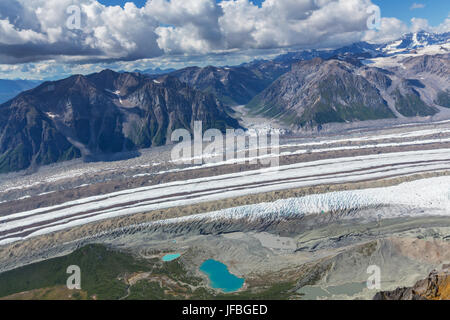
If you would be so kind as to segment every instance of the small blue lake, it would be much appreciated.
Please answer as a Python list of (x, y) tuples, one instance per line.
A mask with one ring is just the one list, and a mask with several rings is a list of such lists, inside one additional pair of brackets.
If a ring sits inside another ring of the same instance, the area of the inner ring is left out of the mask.
[(214, 260), (206, 260), (200, 267), (200, 271), (206, 274), (209, 278), (211, 283), (211, 287), (215, 289), (221, 289), (223, 292), (228, 293), (234, 292), (238, 290), (242, 287), (244, 283), (244, 279), (237, 277), (229, 272), (228, 267), (224, 264), (218, 261)]
[(177, 259), (182, 255), (177, 253), (178, 254), (169, 254), (165, 255), (162, 259), (162, 261), (167, 262), (169, 262)]

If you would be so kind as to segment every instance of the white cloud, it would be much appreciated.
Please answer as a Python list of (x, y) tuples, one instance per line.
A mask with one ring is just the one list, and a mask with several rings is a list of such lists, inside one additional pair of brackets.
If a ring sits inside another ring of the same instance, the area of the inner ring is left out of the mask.
[(428, 21), (427, 19), (419, 18), (412, 18), (411, 21), (411, 25), (409, 29), (409, 32), (427, 31), (429, 32), (436, 33), (441, 33), (450, 32), (450, 17), (449, 15), (444, 22), (437, 26), (431, 26)]
[[(128, 3), (122, 8), (118, 6), (106, 7), (94, 0), (9, 0), (13, 5), (14, 10), (4, 7), (0, 16), (0, 62), (12, 63), (27, 60), (34, 61), (51, 59), (55, 58), (64, 59), (71, 57), (77, 57), (83, 59), (125, 59), (123, 60), (158, 56), (163, 53), (157, 43), (158, 35), (154, 32), (160, 23), (146, 13), (144, 9), (137, 8), (132, 2)], [(69, 15), (66, 11), (69, 6), (75, 4), (81, 8), (81, 30), (70, 30), (65, 26)], [(39, 22), (33, 24), (33, 20)]]
[(382, 18), (381, 21), (380, 30), (371, 30), (367, 32), (363, 38), (363, 42), (364, 41), (375, 43), (380, 43), (387, 42), (395, 40), (399, 38), (404, 34), (410, 32), (409, 27), (405, 23), (400, 20), (396, 18)]
[(441, 33), (450, 32), (450, 15), (443, 23), (435, 27), (431, 26), (427, 19), (419, 18), (412, 18), (409, 27), (407, 24), (396, 18), (382, 18), (380, 30), (373, 30), (366, 32), (365, 36), (363, 37), (363, 41), (366, 41), (376, 43), (381, 43), (391, 41), (398, 39), (403, 35), (407, 33), (415, 32), (424, 31), (441, 34)]
[[(85, 60), (130, 60), (155, 57), (164, 54), (200, 54), (237, 49), (255, 49), (294, 46), (330, 46), (348, 43), (358, 38), (365, 29), (367, 16), (366, 8), (371, 5), (371, 0), (265, 0), (261, 8), (252, 4), (249, 0), (225, 0), (219, 3), (214, 0), (151, 0), (142, 8), (138, 8), (132, 3), (127, 3), (123, 8), (118, 6), (105, 6), (94, 0), (8, 0), (13, 4), (7, 7), (1, 6), (0, 27), (0, 62), (8, 63), (44, 60), (49, 59), (74, 59), (69, 57), (81, 57)], [(81, 8), (81, 30), (70, 30), (65, 26), (69, 16), (66, 11), (68, 7), (75, 4)]]
[[(449, 31), (450, 19), (434, 29), (424, 19), (413, 19), (410, 27), (396, 18), (382, 17), (380, 31), (367, 30), (367, 8), (372, 5), (371, 0), (265, 0), (259, 8), (249, 0), (224, 0), (218, 3), (214, 0), (149, 0), (144, 7), (138, 8), (131, 2), (123, 6), (105, 6), (93, 0), (1, 0), (0, 5), (0, 64), (32, 63), (30, 68), (46, 75), (54, 70), (65, 71), (80, 68), (77, 64), (95, 66), (111, 63), (130, 63), (155, 59), (177, 61), (209, 61), (224, 60), (222, 53), (289, 48), (322, 48), (339, 47), (358, 41), (383, 42), (396, 39), (404, 33), (423, 29), (440, 32)], [(81, 8), (81, 30), (70, 30), (66, 27), (67, 7), (74, 4)], [(40, 63), (47, 67), (41, 69), (35, 67)], [(51, 69), (48, 64), (59, 67)]]
[(275, 0), (266, 0), (260, 8), (252, 4), (247, 0), (238, 0), (234, 1), (225, 1), (220, 4), (224, 11), (224, 15), (219, 19), (222, 30), (225, 36), (227, 49), (238, 48), (266, 48), (296, 46), (309, 47), (323, 47), (349, 43), (361, 36), (361, 32), (366, 31), (366, 21), (368, 17), (366, 10), (372, 3), (368, 0), (287, 0), (283, 1)]
[(223, 47), (223, 38), (219, 23), (219, 17), (223, 15), (222, 9), (218, 6), (214, 0), (171, 0), (170, 2), (165, 0), (153, 0), (148, 2), (145, 7), (146, 13), (156, 19), (161, 23), (169, 26), (157, 28), (156, 32), (159, 36), (158, 43), (161, 48), (166, 52), (171, 53), (190, 53), (195, 52), (200, 53), (204, 53), (219, 49)]
[(450, 13), (449, 15), (443, 23), (434, 28), (434, 32), (439, 33), (443, 33), (450, 32)]
[(412, 18), (411, 20), (411, 24), (410, 31), (413, 32), (418, 32), (423, 30), (430, 31), (432, 27), (429, 24), (427, 19), (419, 18)]
[(29, 29), (25, 30), (16, 29), (10, 22), (8, 19), (0, 20), (0, 44), (11, 45), (23, 44), (29, 42), (35, 43), (44, 42), (49, 38), (41, 34)]

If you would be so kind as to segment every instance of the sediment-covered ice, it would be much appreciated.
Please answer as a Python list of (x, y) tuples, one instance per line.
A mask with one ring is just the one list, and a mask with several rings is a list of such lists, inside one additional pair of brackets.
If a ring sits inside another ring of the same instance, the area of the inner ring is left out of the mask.
[[(146, 224), (149, 226), (153, 225), (179, 223), (206, 220), (220, 220), (243, 219), (250, 221), (254, 221), (258, 219), (263, 219), (268, 221), (293, 217), (298, 217), (315, 214), (353, 211), (367, 208), (380, 209), (377, 213), (377, 218), (386, 219), (407, 216), (450, 216), (450, 176), (419, 180), (400, 184), (396, 186), (381, 188), (375, 188), (351, 191), (343, 191), (312, 195), (266, 203), (242, 206), (208, 213), (160, 221)], [(34, 232), (25, 237), (18, 237), (11, 233), (9, 238), (0, 241), (1, 245), (60, 230), (119, 215), (110, 212), (106, 215), (101, 215), (81, 220), (70, 221), (62, 225), (49, 225), (42, 228), (35, 228)], [(387, 206), (390, 210), (381, 210)]]
[[(396, 207), (402, 207), (408, 210), (381, 210), (377, 218), (397, 218), (403, 216), (450, 216), (450, 176), (419, 180), (390, 187), (359, 190), (334, 192), (281, 200), (270, 203), (264, 203), (221, 210), (209, 213), (160, 221), (152, 224), (165, 224), (185, 222), (200, 220), (220, 220), (243, 219), (250, 221), (261, 219), (274, 220), (315, 214), (355, 210), (367, 208)], [(407, 209), (423, 209), (421, 210), (409, 210)]]

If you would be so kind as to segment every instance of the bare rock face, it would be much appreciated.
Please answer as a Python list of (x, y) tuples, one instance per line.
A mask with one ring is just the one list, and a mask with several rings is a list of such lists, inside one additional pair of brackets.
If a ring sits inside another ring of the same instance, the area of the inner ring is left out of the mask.
[[(430, 96), (430, 91), (439, 101), (439, 105), (446, 105), (448, 98), (445, 90), (439, 95), (434, 87), (428, 92), (427, 80), (430, 76), (434, 83), (444, 83), (448, 76), (448, 57), (434, 57), (424, 56), (417, 58), (406, 59), (404, 65), (407, 70), (401, 69), (387, 70), (363, 66), (357, 61), (334, 59), (324, 60), (320, 58), (300, 62), (292, 66), (292, 70), (279, 78), (273, 84), (258, 95), (248, 105), (253, 113), (267, 117), (277, 119), (293, 126), (308, 127), (320, 126), (327, 123), (337, 123), (402, 117), (433, 116), (439, 111), (430, 101), (425, 101), (424, 97)], [(411, 76), (418, 73), (424, 76), (423, 82)]]
[[(277, 118), (292, 125), (309, 126), (319, 125), (332, 122), (343, 122), (389, 118), (395, 117), (376, 87), (361, 75), (357, 73), (358, 67), (350, 63), (338, 60), (325, 60), (317, 58), (312, 60), (301, 62), (293, 66), (291, 71), (281, 77), (259, 95), (253, 99), (248, 106), (256, 113), (269, 117)], [(385, 78), (384, 82), (389, 82)]]
[(256, 95), (262, 91), (271, 84), (273, 80), (280, 75), (280, 73), (287, 69), (278, 70), (268, 70), (259, 64), (251, 67), (216, 67), (210, 66), (202, 68), (196, 67), (183, 68), (170, 74), (181, 81), (188, 84), (194, 88), (205, 92), (213, 94), (222, 102), (229, 105), (242, 105), (246, 104)]
[(117, 73), (110, 70), (87, 76), (76, 75), (60, 81), (46, 82), (34, 89), (21, 94), (14, 99), (0, 106), (0, 173), (25, 169), (33, 165), (47, 164), (79, 157), (133, 151), (137, 149), (163, 145), (170, 142), (170, 135), (174, 130), (183, 128), (192, 131), (195, 121), (202, 121), (204, 129), (215, 128), (222, 130), (239, 127), (238, 122), (229, 116), (220, 102), (213, 96), (194, 89), (170, 76), (164, 76), (156, 80), (137, 73)]
[(440, 55), (425, 55), (414, 57), (407, 58), (403, 62), (404, 70), (411, 74), (424, 73), (424, 72), (445, 78), (448, 81), (450, 81), (450, 54), (442, 54)]
[(399, 288), (393, 291), (381, 292), (377, 293), (373, 299), (376, 300), (450, 300), (450, 266), (446, 265), (442, 271), (433, 271), (426, 279), (418, 281), (413, 287), (407, 288)]
[(417, 89), (420, 91), (424, 91), (429, 95), (434, 92), (434, 98), (433, 102), (437, 105), (443, 107), (450, 108), (450, 54), (439, 54), (437, 55), (426, 55), (408, 58), (403, 61), (403, 68), (396, 70), (399, 73), (406, 77), (421, 79), (422, 86)]

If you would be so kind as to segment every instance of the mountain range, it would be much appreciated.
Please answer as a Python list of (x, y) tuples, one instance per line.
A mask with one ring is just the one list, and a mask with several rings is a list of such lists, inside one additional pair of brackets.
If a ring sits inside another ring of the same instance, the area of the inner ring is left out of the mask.
[(169, 75), (173, 76), (195, 88), (202, 91), (213, 94), (224, 103), (230, 105), (244, 105), (251, 101), (254, 96), (258, 94), (270, 85), (280, 75), (289, 70), (289, 66), (277, 64), (269, 68), (264, 68), (265, 64), (257, 64), (253, 66), (223, 67), (218, 67), (210, 66), (202, 68), (196, 67), (190, 67), (173, 72)]
[(32, 80), (16, 80), (0, 79), (0, 104), (5, 102), (13, 98), (23, 91), (31, 89), (39, 85), (42, 81)]
[(141, 70), (137, 69), (133, 71), (136, 73), (140, 73), (150, 75), (161, 75), (168, 74), (174, 71), (176, 71), (176, 69), (170, 68), (166, 69), (162, 69), (158, 67), (156, 68), (152, 68)]
[(377, 49), (385, 54), (395, 54), (401, 52), (411, 52), (421, 48), (424, 48), (428, 46), (438, 45), (442, 45), (447, 43), (450, 36), (449, 32), (440, 34), (436, 34), (424, 31), (413, 33), (409, 33), (397, 40), (378, 46), (377, 45)]
[(320, 58), (316, 58), (293, 64), (292, 70), (282, 76), (257, 96), (248, 104), (248, 108), (254, 113), (265, 117), (278, 119), (288, 124), (296, 126), (315, 126), (335, 122), (346, 122), (381, 119), (399, 117), (432, 116), (439, 112), (439, 107), (448, 107), (448, 93), (450, 88), (448, 76), (450, 72), (449, 63), (449, 55), (441, 55), (411, 57), (404, 60), (402, 66), (388, 69), (383, 69), (364, 65), (357, 61), (353, 63), (336, 59), (324, 60)]
[(94, 157), (100, 154), (110, 154), (163, 145), (169, 142), (172, 131), (181, 128), (192, 130), (194, 121), (203, 121), (203, 129), (214, 128), (222, 129), (239, 127), (238, 122), (227, 114), (224, 107), (214, 96), (191, 88), (174, 77), (166, 76), (155, 80), (138, 73), (117, 73), (109, 70), (86, 76), (76, 75), (60, 81), (46, 82), (34, 89), (23, 93), (6, 103), (0, 106), (0, 172), (7, 172), (25, 169), (34, 165), (46, 164), (81, 157)]
[[(75, 75), (63, 80), (45, 82), (33, 89), (24, 92), (0, 105), (0, 173), (20, 170), (35, 166), (81, 157), (90, 158), (163, 145), (169, 143), (172, 131), (179, 128), (192, 130), (194, 121), (202, 121), (204, 129), (215, 128), (222, 130), (240, 127), (230, 107), (244, 104), (252, 115), (278, 121), (291, 129), (307, 128), (321, 128), (324, 124), (383, 119), (432, 116), (450, 106), (449, 34), (438, 35), (419, 32), (385, 44), (358, 43), (335, 50), (310, 50), (286, 53), (272, 60), (257, 60), (237, 66), (223, 67), (191, 67), (173, 71), (169, 69), (149, 72), (116, 72), (108, 70), (86, 76)], [(36, 86), (36, 82), (10, 82), (2, 88), (6, 91), (13, 85), (23, 91)]]

